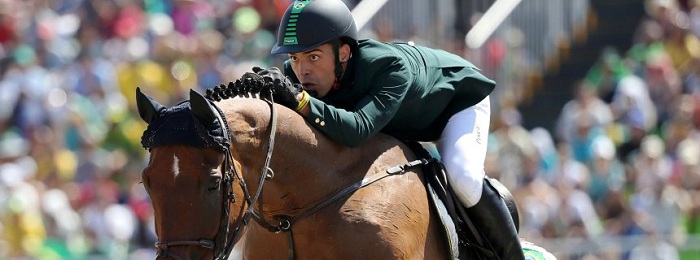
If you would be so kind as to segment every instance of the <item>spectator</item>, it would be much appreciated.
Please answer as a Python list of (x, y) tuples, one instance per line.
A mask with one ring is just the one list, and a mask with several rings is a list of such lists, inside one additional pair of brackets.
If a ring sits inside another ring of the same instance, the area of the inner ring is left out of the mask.
[(564, 105), (556, 123), (556, 132), (559, 139), (565, 141), (572, 141), (577, 134), (576, 123), (582, 118), (589, 118), (590, 127), (605, 129), (613, 122), (613, 114), (609, 105), (600, 98), (593, 86), (584, 81), (580, 81), (574, 85), (575, 98)]

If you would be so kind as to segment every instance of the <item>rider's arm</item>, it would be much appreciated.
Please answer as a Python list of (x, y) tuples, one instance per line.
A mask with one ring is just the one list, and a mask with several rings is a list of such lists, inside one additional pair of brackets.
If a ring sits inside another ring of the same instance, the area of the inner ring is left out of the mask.
[(307, 121), (333, 140), (350, 147), (357, 146), (379, 132), (391, 121), (401, 104), (409, 87), (410, 73), (407, 69), (396, 57), (386, 56), (378, 58), (372, 62), (374, 68), (379, 68), (374, 72), (367, 72), (373, 75), (374, 80), (368, 93), (356, 103), (353, 109), (347, 110), (330, 105), (317, 98), (311, 98), (307, 106), (300, 111)]

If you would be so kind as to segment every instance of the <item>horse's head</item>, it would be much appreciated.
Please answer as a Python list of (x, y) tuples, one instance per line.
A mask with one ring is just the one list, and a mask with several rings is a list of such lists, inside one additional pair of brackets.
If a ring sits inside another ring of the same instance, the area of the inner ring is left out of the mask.
[(159, 240), (156, 244), (158, 251), (158, 257), (184, 258), (189, 259), (226, 258), (242, 230), (241, 216), (245, 210), (242, 187), (233, 183), (240, 180), (236, 178), (234, 162), (229, 152), (230, 133), (225, 120), (217, 108), (196, 91), (190, 91), (190, 100), (168, 108), (161, 105), (137, 89), (137, 106), (141, 118), (149, 124), (142, 137), (142, 145), (150, 151), (150, 161), (142, 173), (142, 180), (151, 200), (155, 215), (156, 231)]

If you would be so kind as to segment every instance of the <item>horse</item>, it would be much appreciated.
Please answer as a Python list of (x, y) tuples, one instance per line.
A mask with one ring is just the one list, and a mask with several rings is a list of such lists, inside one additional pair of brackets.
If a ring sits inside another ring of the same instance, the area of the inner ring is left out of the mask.
[(408, 167), (418, 159), (407, 145), (388, 135), (379, 134), (357, 147), (351, 148), (333, 142), (294, 111), (271, 101), (265, 94), (233, 91), (211, 99), (191, 89), (189, 99), (171, 107), (163, 106), (136, 88), (139, 116), (149, 124), (142, 138), (142, 145), (150, 151), (149, 162), (142, 172), (142, 182), (150, 197), (155, 217), (157, 258), (190, 259), (226, 259), (235, 244), (244, 240), (241, 250), (244, 259), (446, 259), (451, 257), (449, 243), (436, 212), (431, 206), (420, 167)]

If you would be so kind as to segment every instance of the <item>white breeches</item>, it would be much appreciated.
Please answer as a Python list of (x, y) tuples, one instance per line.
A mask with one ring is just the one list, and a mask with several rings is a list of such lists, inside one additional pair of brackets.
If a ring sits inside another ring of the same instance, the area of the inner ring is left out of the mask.
[(449, 120), (441, 136), (436, 145), (441, 157), (443, 163), (447, 172), (447, 176), (453, 188), (453, 191), (466, 207), (472, 207), (478, 202), (482, 194), (483, 180), (485, 176), (484, 165), (485, 158), (487, 151), (487, 145), (490, 121), (490, 101), (488, 96), (478, 104), (461, 111), (452, 116)]

